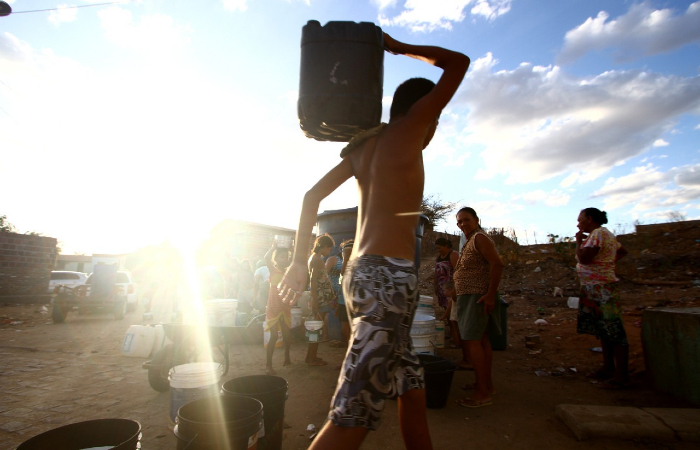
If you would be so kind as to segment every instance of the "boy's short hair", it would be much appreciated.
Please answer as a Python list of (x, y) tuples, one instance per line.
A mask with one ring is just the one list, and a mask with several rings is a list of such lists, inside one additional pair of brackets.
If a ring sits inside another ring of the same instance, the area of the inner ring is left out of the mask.
[(413, 105), (421, 98), (428, 94), (435, 87), (435, 83), (425, 78), (412, 78), (399, 85), (395, 92), (390, 110), (390, 120), (406, 114)]

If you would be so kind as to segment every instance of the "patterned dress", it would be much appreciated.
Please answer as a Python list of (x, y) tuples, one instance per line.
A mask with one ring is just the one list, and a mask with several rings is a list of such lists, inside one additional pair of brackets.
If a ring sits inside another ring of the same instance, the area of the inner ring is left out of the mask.
[(449, 299), (443, 291), (443, 285), (447, 282), (452, 280), (452, 277), (454, 268), (450, 260), (452, 254), (452, 250), (446, 257), (442, 258), (438, 255), (436, 262), (435, 269), (436, 294), (438, 299), (439, 306), (446, 308), (448, 304)]
[(617, 241), (613, 233), (604, 227), (598, 227), (581, 244), (581, 248), (599, 248), (598, 253), (590, 264), (577, 263), (577, 270), (581, 284), (578, 315), (577, 332), (581, 334), (590, 334), (611, 344), (627, 346), (628, 342), (621, 317), (622, 311), (620, 302), (619, 281), (615, 274), (615, 262), (617, 251), (621, 246)]

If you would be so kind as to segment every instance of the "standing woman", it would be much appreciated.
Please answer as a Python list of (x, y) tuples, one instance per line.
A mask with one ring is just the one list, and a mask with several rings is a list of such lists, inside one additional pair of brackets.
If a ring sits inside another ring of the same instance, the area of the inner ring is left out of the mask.
[(354, 240), (350, 239), (342, 242), (340, 246), (341, 251), (339, 255), (329, 257), (326, 261), (326, 270), (328, 274), (333, 288), (337, 297), (337, 305), (334, 310), (336, 318), (340, 321), (342, 342), (332, 341), (329, 346), (336, 347), (347, 347), (350, 335), (350, 329), (349, 320), (342, 290), (342, 276), (346, 266), (352, 250)]
[[(326, 272), (323, 257), (327, 257), (335, 244), (333, 239), (329, 235), (325, 234), (316, 238), (311, 256), (308, 261), (308, 268), (310, 276), (311, 308), (312, 314), (321, 318), (324, 323), (324, 339), (327, 339), (327, 315), (331, 308), (331, 304), (335, 299), (335, 294), (332, 288), (330, 280)], [(327, 363), (316, 356), (317, 354), (318, 342), (313, 343), (311, 341), (308, 348), (306, 360), (307, 364), (314, 366), (326, 365)]]
[(461, 338), (467, 342), (471, 362), (474, 367), (476, 381), (474, 385), (467, 385), (464, 389), (474, 389), (473, 396), (459, 401), (460, 405), (471, 408), (491, 405), (494, 388), (492, 377), (492, 350), (489, 338), (490, 329), (496, 335), (503, 334), (500, 326), (502, 310), (501, 300), (497, 292), (504, 266), (492, 240), (481, 228), (479, 219), (474, 209), (465, 206), (457, 212), (457, 226), (465, 233), (466, 240), (453, 275), (457, 298), (458, 321)]
[(606, 389), (621, 389), (629, 387), (628, 364), (629, 345), (621, 317), (622, 311), (620, 303), (619, 280), (615, 274), (615, 263), (628, 253), (616, 239), (615, 235), (602, 225), (608, 222), (607, 213), (596, 208), (585, 208), (578, 216), (578, 231), (576, 235), (576, 245), (577, 271), (581, 284), (577, 328), (577, 333), (594, 335), (601, 340), (603, 352), (603, 367), (587, 376), (606, 380), (598, 385)]

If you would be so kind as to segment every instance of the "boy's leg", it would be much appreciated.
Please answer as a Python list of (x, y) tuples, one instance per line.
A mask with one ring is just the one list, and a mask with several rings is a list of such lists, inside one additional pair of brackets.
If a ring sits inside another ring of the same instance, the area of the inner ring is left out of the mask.
[(426, 415), (426, 398), (425, 389), (410, 389), (398, 397), (398, 402), (399, 418), (402, 436), (407, 449), (426, 450), (432, 449), (432, 445)]
[(278, 323), (271, 327), (269, 331), (270, 333), (270, 337), (267, 346), (267, 354), (266, 373), (269, 375), (273, 375), (274, 371), (272, 368), (272, 358), (278, 335), (277, 331)]
[(285, 366), (291, 364), (290, 355), (291, 337), (291, 333), (285, 321), (281, 319), (280, 324), (284, 346), (284, 361), (283, 365)]
[(322, 337), (321, 342), (328, 342), (329, 340), (329, 335), (328, 316), (328, 312), (324, 312), (320, 314), (323, 321), (322, 333)]
[(326, 365), (327, 363), (321, 359), (317, 357), (318, 343), (311, 343), (311, 341), (308, 345), (307, 354), (305, 361), (308, 365), (315, 366)]

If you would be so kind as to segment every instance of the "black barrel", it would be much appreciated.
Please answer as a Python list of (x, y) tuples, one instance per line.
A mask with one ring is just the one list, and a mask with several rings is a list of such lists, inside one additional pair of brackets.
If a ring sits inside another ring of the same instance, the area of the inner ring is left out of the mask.
[(332, 21), (323, 26), (317, 21), (311, 20), (302, 28), (300, 81), (298, 105), (298, 113), (301, 129), (308, 137), (323, 141), (348, 141), (357, 134), (380, 124), (382, 108), (384, 51), (382, 30), (373, 23), (361, 22)]
[(178, 422), (174, 429), (174, 433), (178, 439), (176, 450), (216, 450), (220, 449), (235, 450), (254, 450), (258, 448), (258, 435), (263, 425), (263, 407), (260, 401), (247, 397), (238, 397), (212, 396), (192, 401), (186, 404), (179, 409), (177, 418)]
[(141, 426), (139, 422), (127, 419), (99, 419), (75, 423), (56, 428), (35, 436), (19, 445), (16, 450), (76, 450), (105, 447), (115, 450), (135, 450), (140, 448), (139, 442), (141, 438)]
[(253, 398), (261, 402), (264, 409), (264, 434), (259, 441), (259, 450), (280, 450), (282, 446), (285, 404), (287, 399), (288, 383), (284, 378), (268, 375), (255, 375), (235, 378), (224, 383), (221, 390), (225, 396), (243, 396)]
[(418, 357), (425, 372), (426, 394), (427, 407), (433, 409), (443, 408), (446, 404), (448, 399), (456, 364), (451, 361), (441, 357), (419, 353)]

